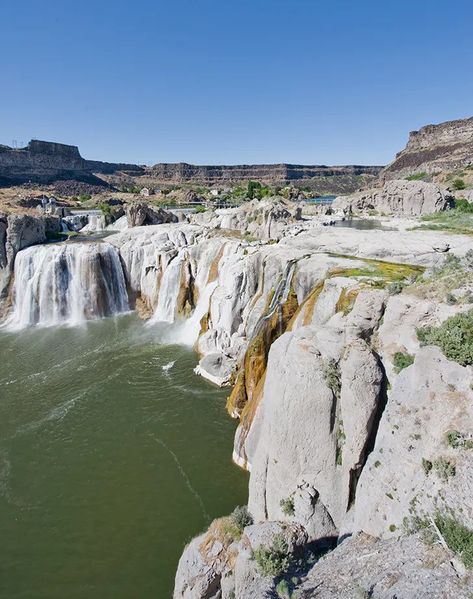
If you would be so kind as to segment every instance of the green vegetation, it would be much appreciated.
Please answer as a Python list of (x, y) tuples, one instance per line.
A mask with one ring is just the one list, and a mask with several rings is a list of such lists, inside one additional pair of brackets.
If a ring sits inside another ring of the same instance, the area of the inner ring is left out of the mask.
[(232, 543), (241, 539), (242, 531), (234, 522), (231, 517), (226, 517), (219, 519), (219, 537), (223, 545), (227, 547)]
[(433, 467), (435, 471), (439, 477), (442, 481), (447, 482), (449, 478), (450, 478), (456, 475), (456, 469), (454, 464), (453, 464), (444, 457), (441, 457), (433, 462)]
[(98, 207), (102, 212), (104, 215), (111, 216), (112, 214), (112, 207), (107, 203), (103, 202), (98, 205)]
[(424, 458), (422, 458), (422, 465), (424, 472), (426, 476), (429, 474), (433, 467), (433, 466), (432, 462)]
[(248, 183), (246, 193), (247, 198), (251, 200), (256, 198), (257, 199), (261, 199), (267, 197), (276, 193), (271, 187), (263, 185), (257, 181), (250, 180)]
[(425, 271), (425, 267), (383, 261), (367, 258), (361, 258), (354, 256), (340, 254), (328, 251), (327, 255), (346, 259), (363, 262), (367, 267), (343, 268), (337, 268), (330, 272), (331, 276), (362, 277), (366, 277), (365, 283), (376, 288), (384, 288), (388, 285), (396, 281), (402, 284), (415, 281)]
[(447, 254), (441, 264), (429, 270), (428, 275), (418, 280), (415, 284), (408, 287), (408, 292), (426, 299), (434, 299), (437, 301), (446, 301), (449, 303), (470, 303), (473, 298), (472, 294), (467, 290), (463, 296), (459, 295), (457, 291), (454, 296), (451, 292), (463, 286), (473, 285), (473, 251), (469, 250), (462, 259), (452, 254)]
[(390, 295), (396, 295), (402, 292), (403, 286), (402, 282), (398, 281), (394, 281), (387, 286), (387, 290)]
[(434, 521), (449, 548), (461, 559), (465, 566), (469, 569), (473, 569), (473, 531), (457, 521), (454, 517), (437, 514)]
[(276, 585), (275, 589), (277, 594), (280, 599), (291, 599), (292, 595), (289, 584), (286, 580), (283, 579)]
[(417, 330), (417, 336), (422, 345), (434, 345), (439, 346), (446, 357), (464, 366), (473, 364), (473, 309), (467, 312), (458, 314), (447, 319), (440, 326), (428, 326)]
[(448, 445), (454, 449), (459, 448), (469, 449), (473, 449), (473, 440), (466, 435), (456, 430), (451, 430), (446, 435), (446, 440)]
[(422, 216), (421, 220), (423, 224), (415, 229), (438, 230), (449, 231), (460, 234), (473, 235), (473, 205), (464, 199), (455, 200), (455, 208), (448, 210)]
[(79, 194), (78, 198), (77, 198), (81, 203), (89, 201), (92, 197), (90, 194), (82, 193), (84, 194)]
[(237, 506), (234, 510), (230, 516), (234, 524), (238, 527), (241, 532), (244, 528), (253, 524), (253, 518), (249, 512), (247, 506)]
[(341, 375), (339, 367), (337, 361), (332, 358), (324, 363), (322, 373), (326, 384), (333, 393), (336, 398), (340, 397), (341, 387)]
[(411, 181), (423, 180), (424, 179), (428, 176), (426, 172), (419, 172), (406, 177), (405, 178), (406, 180)]
[(79, 234), (75, 231), (63, 231), (59, 232), (49, 231), (50, 232), (46, 232), (46, 239), (50, 241), (63, 241), (67, 238), (71, 238), (76, 236)]
[(463, 179), (459, 178), (456, 178), (452, 183), (452, 187), (456, 190), (464, 190), (466, 187), (466, 185)]
[(398, 373), (405, 368), (411, 365), (414, 361), (414, 357), (410, 354), (402, 352), (397, 352), (394, 354), (393, 361), (394, 367), (396, 372)]
[(253, 553), (253, 557), (256, 562), (257, 568), (261, 575), (266, 576), (279, 576), (284, 574), (288, 569), (291, 563), (291, 556), (288, 545), (282, 534), (277, 534), (274, 538), (272, 544), (268, 546), (262, 545), (257, 548)]
[(280, 505), (282, 510), (285, 515), (289, 515), (290, 516), (294, 515), (294, 500), (292, 496), (291, 496), (284, 499), (284, 498), (280, 500)]
[(457, 299), (455, 295), (453, 294), (454, 293), (448, 292), (445, 298), (445, 302), (450, 305), (453, 305), (457, 303)]
[(473, 203), (468, 202), (465, 198), (459, 198), (455, 200), (455, 210), (465, 213), (473, 213)]

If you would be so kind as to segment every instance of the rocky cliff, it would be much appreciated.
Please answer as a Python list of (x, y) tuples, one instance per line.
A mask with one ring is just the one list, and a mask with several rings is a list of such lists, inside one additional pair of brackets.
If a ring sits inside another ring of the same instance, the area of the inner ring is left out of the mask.
[(238, 165), (226, 166), (220, 165), (206, 166), (178, 163), (176, 164), (157, 164), (149, 168), (149, 174), (159, 181), (164, 182), (200, 182), (206, 184), (225, 184), (251, 180), (255, 180), (271, 184), (296, 182), (300, 183), (306, 180), (322, 178), (353, 177), (364, 175), (376, 176), (382, 167), (374, 166), (359, 166), (355, 165), (341, 166), (333, 166), (317, 165), (313, 166), (285, 164)]
[(102, 186), (110, 182), (124, 182), (151, 185), (189, 183), (196, 183), (208, 185), (226, 185), (251, 180), (255, 180), (275, 184), (297, 183), (303, 185), (316, 181), (321, 191), (327, 190), (342, 192), (351, 192), (379, 174), (381, 167), (373, 166), (308, 166), (284, 164), (224, 166), (220, 165), (208, 166), (199, 166), (182, 163), (172, 164), (157, 164), (151, 167), (121, 163), (114, 163), (86, 160), (82, 158), (76, 146), (36, 140), (32, 140), (27, 147), (18, 149), (0, 145), (0, 185), (10, 185), (27, 182), (48, 183), (60, 180), (75, 180)]
[(134, 174), (142, 174), (142, 168), (136, 165), (110, 163), (95, 161), (88, 161), (82, 158), (76, 146), (37, 140), (33, 140), (24, 148), (12, 148), (4, 145), (0, 146), (0, 184), (5, 186), (28, 182), (48, 183), (60, 180), (76, 180), (98, 185), (105, 185), (104, 181), (94, 176), (94, 173), (114, 173), (118, 171), (130, 172)]
[(0, 320), (3, 315), (6, 304), (8, 304), (8, 293), (17, 253), (27, 247), (45, 242), (49, 233), (58, 233), (61, 229), (60, 219), (55, 217), (46, 217), (27, 215), (18, 215), (14, 214), (8, 215), (0, 214)]
[[(13, 315), (18, 326), (49, 323), (52, 303), (64, 323), (78, 316), (77, 300), (69, 311), (72, 282), (82, 290), (81, 319), (125, 311), (134, 303), (141, 303), (153, 320), (175, 323), (171, 341), (194, 345), (200, 356), (197, 372), (219, 385), (233, 384), (226, 409), (239, 420), (232, 457), (250, 472), (248, 507), (219, 519), (185, 548), (176, 576), (175, 599), (249, 599), (255, 597), (377, 597), (470, 597), (473, 580), (468, 569), (473, 566), (472, 455), (473, 447), (471, 300), (473, 295), (472, 236), (448, 235), (454, 255), (446, 259), (434, 250), (446, 237), (439, 231), (388, 230), (370, 231), (322, 227), (316, 219), (310, 227), (286, 206), (255, 204), (253, 211), (222, 211), (201, 222), (169, 223), (130, 228), (107, 238), (107, 243), (42, 246), (35, 263), (35, 248), (21, 250), (15, 262)], [(72, 265), (84, 275), (69, 276)], [(244, 235), (251, 222), (254, 238)], [(48, 292), (61, 284), (61, 293)]]
[(408, 142), (405, 149), (398, 153), (394, 161), (381, 171), (380, 175), (381, 179), (402, 178), (409, 175), (424, 172), (431, 175), (442, 173), (447, 173), (473, 165), (473, 118), (450, 121), (435, 125), (428, 125), (410, 133)]

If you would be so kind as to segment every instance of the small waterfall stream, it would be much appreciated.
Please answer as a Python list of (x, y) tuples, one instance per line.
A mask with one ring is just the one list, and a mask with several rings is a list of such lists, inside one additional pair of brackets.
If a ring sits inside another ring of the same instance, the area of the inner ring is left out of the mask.
[(117, 250), (107, 243), (96, 244), (88, 243), (64, 243), (30, 247), (18, 253), (15, 262), (12, 312), (4, 324), (9, 328), (19, 329), (32, 325), (78, 324), (84, 321), (127, 311), (129, 307), (127, 291), (121, 263)]

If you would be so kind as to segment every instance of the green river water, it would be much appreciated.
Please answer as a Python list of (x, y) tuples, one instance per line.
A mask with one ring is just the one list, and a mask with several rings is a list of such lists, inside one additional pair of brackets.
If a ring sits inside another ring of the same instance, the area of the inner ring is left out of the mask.
[(197, 357), (189, 348), (160, 343), (160, 330), (145, 325), (133, 315), (91, 322), (81, 327), (34, 328), (17, 333), (0, 332), (0, 598), (67, 599), (171, 598), (177, 562), (186, 542), (206, 527), (213, 518), (229, 513), (236, 505), (246, 503), (247, 475), (230, 462), (235, 424), (225, 413), (226, 390), (217, 389), (192, 373)]

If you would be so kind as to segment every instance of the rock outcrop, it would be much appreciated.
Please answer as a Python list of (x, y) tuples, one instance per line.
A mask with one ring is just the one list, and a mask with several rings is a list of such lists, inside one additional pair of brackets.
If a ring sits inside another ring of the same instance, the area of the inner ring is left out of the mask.
[(145, 225), (153, 225), (158, 224), (178, 222), (178, 217), (173, 213), (160, 208), (154, 208), (147, 204), (143, 203), (134, 203), (126, 205), (125, 209), (128, 225), (130, 227), (135, 227)]
[(385, 215), (394, 215), (417, 216), (446, 210), (454, 205), (454, 196), (446, 189), (434, 184), (421, 181), (396, 180), (385, 182), (381, 188), (368, 189), (349, 196), (341, 196), (335, 199), (331, 207), (333, 211), (347, 214), (366, 213), (374, 212)]
[(410, 133), (409, 140), (405, 149), (398, 153), (395, 160), (380, 172), (381, 179), (396, 179), (423, 172), (431, 175), (451, 172), (473, 164), (473, 118), (450, 121), (435, 125), (428, 125)]
[[(473, 485), (471, 462), (473, 430), (471, 369), (448, 360), (437, 347), (420, 347), (415, 328), (437, 323), (467, 308), (421, 299), (415, 291), (394, 295), (366, 286), (359, 265), (345, 271), (342, 262), (337, 271), (306, 295), (286, 332), (272, 343), (260, 391), (253, 394), (242, 411), (235, 441), (236, 460), (250, 470), (249, 509), (256, 523), (243, 531), (241, 540), (231, 543), (231, 557), (209, 594), (202, 574), (215, 566), (212, 558), (203, 569), (195, 559), (191, 586), (185, 566), (195, 548), (185, 550), (177, 575), (175, 597), (198, 598), (209, 596), (243, 599), (296, 589), (298, 597), (312, 597), (315, 589), (321, 597), (352, 597), (359, 593), (375, 593), (381, 597), (443, 597), (455, 594), (465, 598), (473, 580), (437, 527), (438, 518), (450, 518), (449, 523), (473, 538), (473, 515), (469, 499)], [(286, 549), (292, 560), (283, 573), (284, 581), (262, 573), (258, 546), (269, 547), (284, 527), (296, 527), (306, 539), (298, 548)], [(305, 551), (338, 537), (340, 546), (312, 567), (301, 568)], [(395, 353), (409, 350), (415, 357), (412, 365), (400, 371), (392, 366)], [(270, 533), (257, 543), (249, 542), (259, 528)], [(434, 539), (434, 546), (416, 532), (422, 525)], [(409, 568), (402, 566), (409, 555)]]
[(279, 240), (285, 235), (291, 226), (298, 223), (302, 219), (300, 206), (292, 202), (287, 201), (279, 197), (262, 200), (253, 200), (235, 208), (219, 209), (214, 212), (198, 213), (189, 217), (190, 222), (202, 223), (214, 229), (222, 229), (232, 231), (239, 231), (249, 238), (265, 240)]
[(60, 219), (55, 217), (39, 217), (28, 215), (19, 215), (13, 214), (7, 215), (0, 215), (0, 316), (2, 314), (7, 295), (16, 255), (19, 251), (30, 246), (46, 241), (48, 233), (58, 233), (61, 229)]

